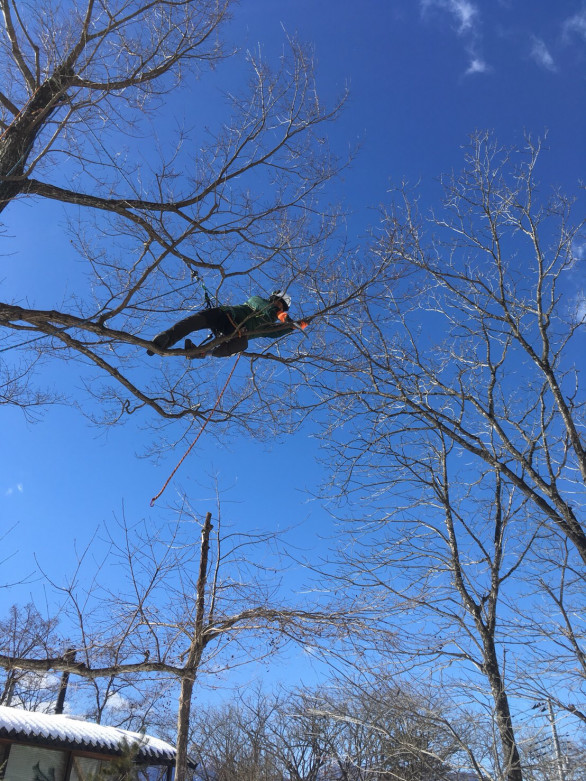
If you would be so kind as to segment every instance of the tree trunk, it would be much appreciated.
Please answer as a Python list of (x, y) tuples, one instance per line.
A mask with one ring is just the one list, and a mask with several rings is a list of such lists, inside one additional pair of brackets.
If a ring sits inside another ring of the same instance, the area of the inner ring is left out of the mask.
[(492, 641), (487, 641), (484, 646), (485, 670), (491, 689), (495, 705), (496, 720), (502, 747), (504, 776), (509, 781), (523, 781), (523, 777), (520, 758), (516, 742), (512, 720), (507, 696), (497, 660), (496, 650)]
[(196, 606), (194, 632), (188, 658), (181, 681), (177, 727), (176, 766), (175, 781), (188, 781), (188, 743), (192, 696), (195, 680), (205, 645), (203, 629), (205, 610), (205, 594), (209, 548), (209, 539), (212, 528), (211, 519), (211, 513), (207, 513), (202, 530), (199, 573), (196, 588)]
[(61, 68), (39, 86), (27, 104), (18, 114), (0, 138), (0, 213), (23, 188), (26, 165), (35, 140), (52, 112), (56, 108), (70, 83), (73, 72), (67, 68)]
[(179, 702), (177, 736), (175, 781), (188, 781), (188, 745), (189, 727), (192, 697), (195, 680), (195, 671), (192, 675), (186, 675), (182, 678)]

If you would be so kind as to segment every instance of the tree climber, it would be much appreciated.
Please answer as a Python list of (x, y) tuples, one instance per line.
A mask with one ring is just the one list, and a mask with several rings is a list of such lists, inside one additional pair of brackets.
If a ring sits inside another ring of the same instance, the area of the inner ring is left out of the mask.
[[(226, 357), (244, 351), (248, 345), (249, 338), (278, 338), (292, 332), (296, 328), (304, 329), (308, 324), (304, 320), (297, 322), (289, 319), (287, 312), (291, 303), (291, 298), (285, 291), (277, 290), (267, 299), (257, 296), (250, 297), (244, 304), (233, 306), (221, 306), (202, 310), (180, 321), (173, 326), (154, 337), (152, 344), (159, 349), (165, 349), (173, 345), (182, 338), (195, 331), (207, 329), (212, 331), (215, 337), (229, 337), (208, 351), (201, 351), (189, 357), (203, 358), (209, 355), (216, 357)], [(196, 345), (187, 338), (184, 345), (186, 350), (196, 349)], [(153, 356), (155, 351), (148, 349), (147, 354)]]

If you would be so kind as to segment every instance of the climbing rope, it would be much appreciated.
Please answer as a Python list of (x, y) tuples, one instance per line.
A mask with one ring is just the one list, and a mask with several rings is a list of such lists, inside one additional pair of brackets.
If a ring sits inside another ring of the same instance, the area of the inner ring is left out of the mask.
[[(60, 328), (56, 328), (54, 333), (48, 334), (44, 334), (40, 336), (12, 345), (10, 345), (4, 348), (0, 349), (0, 353), (4, 352), (31, 344), (40, 340), (50, 338), (64, 332), (70, 328), (75, 327), (73, 326), (67, 325)], [(81, 324), (91, 322), (91, 318), (86, 318), (80, 321)]]
[[(203, 291), (206, 308), (210, 308), (214, 305), (211, 299), (210, 294), (203, 280), (197, 271), (191, 269), (191, 278), (189, 282), (177, 288), (148, 298), (134, 304), (137, 309), (147, 303), (154, 301), (171, 294), (179, 292), (191, 286), (195, 282), (199, 283)], [(0, 349), (0, 353), (19, 348), (43, 339), (49, 338), (54, 334), (45, 334), (29, 340), (5, 347)], [(64, 331), (73, 326), (65, 326), (57, 331)], [(90, 322), (90, 318), (86, 318), (83, 322)]]
[(222, 397), (232, 377), (240, 357), (240, 352), (236, 357), (236, 359), (225, 383), (218, 397), (214, 406), (204, 421), (200, 430), (192, 443), (173, 470), (161, 489), (150, 501), (150, 506), (153, 507), (157, 499), (161, 496), (176, 473), (197, 442), (217, 408)]
[(134, 304), (134, 308), (138, 308), (147, 303), (149, 303), (163, 297), (170, 295), (170, 294), (179, 292), (189, 287), (193, 284), (193, 271), (191, 281), (179, 287), (169, 291), (164, 292), (143, 300)]
[(43, 335), (15, 345), (13, 345), (0, 349), (0, 353), (6, 352), (6, 351), (27, 345), (33, 343), (42, 339), (49, 338), (50, 334), (45, 334)]
[[(202, 289), (204, 295), (205, 305), (206, 308), (212, 308), (214, 305), (210, 294), (208, 288), (207, 288), (203, 279), (199, 272), (191, 268), (191, 272), (192, 280), (199, 282)], [(201, 263), (205, 266), (204, 262), (198, 252), (196, 250), (196, 254)], [(216, 303), (218, 307), (219, 303), (217, 296), (214, 296)]]

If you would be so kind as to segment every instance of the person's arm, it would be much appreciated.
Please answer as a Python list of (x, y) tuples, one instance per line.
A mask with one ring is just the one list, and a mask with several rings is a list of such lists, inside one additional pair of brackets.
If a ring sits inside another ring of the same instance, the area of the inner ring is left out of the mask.
[(266, 326), (268, 327), (249, 333), (249, 337), (278, 338), (291, 333), (295, 330), (299, 330), (303, 331), (307, 326), (308, 322), (304, 320), (296, 321), (290, 318), (286, 312), (282, 312), (277, 316), (283, 325)]

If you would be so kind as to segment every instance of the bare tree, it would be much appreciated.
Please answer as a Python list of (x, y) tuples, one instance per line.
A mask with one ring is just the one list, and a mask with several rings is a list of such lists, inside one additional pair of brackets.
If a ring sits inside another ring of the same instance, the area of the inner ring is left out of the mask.
[(373, 779), (405, 781), (450, 778), (450, 765), (448, 761), (460, 746), (441, 717), (439, 703), (420, 692), (406, 690), (395, 685), (381, 684), (382, 678), (374, 684), (327, 680), (315, 689), (265, 694), (257, 692), (232, 700), (229, 705), (207, 708), (196, 717), (193, 734), (193, 753), (199, 760), (199, 772), (203, 780), (239, 781), (243, 779), (264, 779), (268, 781), (359, 781)]
[(412, 686), (406, 680), (369, 672), (357, 678), (333, 681), (315, 691), (307, 712), (338, 727), (330, 747), (330, 770), (332, 777), (352, 781), (366, 781), (372, 778), (407, 781), (422, 781), (451, 778), (461, 750), (461, 739), (449, 722), (447, 704), (440, 695)]
[[(173, 92), (194, 100), (195, 76), (222, 60), (239, 54), (222, 48), (218, 35), (226, 29), (230, 0), (89, 0), (39, 5), (2, 0), (4, 28), (0, 44), (0, 68), (4, 76), (0, 97), (0, 204), (8, 220), (13, 199), (62, 202), (80, 257), (86, 261), (88, 287), (67, 301), (57, 301), (51, 310), (9, 301), (0, 304), (0, 323), (12, 337), (7, 346), (24, 353), (30, 364), (12, 363), (12, 352), (4, 352), (6, 377), (2, 384), (4, 400), (29, 405), (45, 400), (27, 388), (35, 359), (66, 358), (78, 360), (89, 390), (101, 399), (97, 416), (111, 421), (144, 407), (169, 420), (202, 416), (211, 405), (199, 383), (195, 397), (187, 378), (194, 368), (176, 360), (173, 367), (145, 381), (136, 377), (137, 359), (155, 332), (192, 308), (202, 283), (208, 296), (235, 298), (285, 285), (293, 286), (299, 297), (312, 286), (305, 276), (324, 266), (323, 283), (337, 252), (332, 248), (329, 263), (319, 258), (335, 224), (335, 210), (323, 201), (322, 189), (340, 168), (326, 141), (326, 125), (337, 116), (344, 98), (331, 109), (323, 108), (316, 94), (311, 53), (293, 40), (287, 40), (279, 67), (273, 72), (259, 51), (247, 53), (248, 83), (241, 93), (229, 91), (218, 117), (199, 117), (193, 130), (181, 130), (175, 142), (148, 142), (158, 130), (169, 135), (169, 96)], [(157, 352), (181, 357), (183, 350)], [(21, 302), (27, 291), (14, 291)], [(255, 394), (243, 391), (244, 400)], [(336, 297), (330, 297), (330, 314)]]
[(2, 114), (1, 160), (3, 209), (17, 194), (34, 190), (38, 184), (30, 179), (33, 171), (46, 156), (55, 156), (67, 134), (74, 140), (78, 124), (100, 125), (98, 106), (104, 113), (116, 99), (137, 105), (152, 95), (167, 93), (177, 78), (180, 66), (193, 68), (207, 61), (213, 62), (222, 55), (214, 35), (226, 14), (228, 4), (207, 1), (166, 3), (129, 0), (119, 4), (91, 0), (76, 3), (65, 9), (54, 3), (41, 8), (10, 0), (3, 0), (0, 7), (3, 15), (2, 62), (5, 81), (0, 99)]
[[(531, 663), (530, 630), (519, 621), (517, 597), (527, 596), (522, 608), (553, 635), (557, 627), (543, 610), (543, 594), (559, 602), (559, 589), (544, 584), (527, 597), (536, 582), (536, 557), (547, 555), (554, 533), (568, 540), (568, 565), (558, 559), (556, 572), (582, 572), (586, 556), (586, 533), (582, 522), (586, 466), (583, 434), (585, 401), (579, 359), (584, 317), (570, 280), (581, 261), (577, 249), (585, 222), (573, 218), (574, 201), (555, 192), (544, 200), (534, 178), (541, 147), (529, 140), (521, 155), (500, 148), (489, 135), (479, 133), (470, 146), (464, 171), (446, 180), (444, 209), (425, 221), (407, 193), (385, 214), (372, 259), (393, 260), (403, 271), (402, 281), (373, 291), (352, 331), (338, 334), (335, 354), (341, 356), (320, 376), (314, 408), (332, 407), (334, 423), (326, 431), (336, 470), (333, 481), (339, 495), (360, 500), (360, 511), (351, 506), (346, 515), (361, 523), (343, 569), (347, 582), (388, 592), (405, 645), (405, 660), (444, 670), (443, 686), (463, 686), (495, 720), (498, 730), (491, 762), (496, 778), (522, 779), (522, 758), (509, 699), (520, 690), (519, 670)], [(580, 658), (581, 644), (573, 645), (566, 623), (564, 647)], [(553, 668), (559, 658), (554, 646), (542, 644)], [(584, 603), (575, 587), (572, 604)], [(555, 557), (549, 555), (551, 583)]]
[[(263, 571), (272, 554), (267, 549), (263, 564), (247, 561), (254, 550), (254, 560), (262, 561), (260, 547), (274, 543), (274, 535), (212, 533), (211, 513), (199, 525), (185, 505), (178, 521), (174, 523), (168, 536), (159, 531), (122, 526), (122, 537), (112, 538), (112, 550), (106, 559), (97, 562), (97, 571), (91, 578), (83, 571), (91, 553), (81, 558), (77, 571), (66, 584), (52, 583), (64, 597), (61, 614), (68, 627), (69, 643), (76, 651), (75, 659), (37, 649), (0, 653), (0, 668), (38, 672), (67, 672), (78, 681), (76, 695), (82, 704), (85, 680), (95, 689), (100, 680), (100, 700), (106, 702), (114, 678), (121, 697), (127, 692), (141, 693), (146, 707), (160, 696), (162, 684), (177, 702), (177, 779), (186, 778), (189, 727), (194, 686), (206, 676), (211, 678), (249, 661), (272, 657), (281, 646), (294, 642), (306, 645), (335, 644), (361, 625), (363, 614), (359, 608), (348, 605), (334, 607), (305, 600), (295, 604), (279, 599)], [(102, 577), (103, 564), (117, 561), (124, 566), (125, 582), (111, 591)], [(199, 543), (193, 539), (193, 528), (202, 529)]]
[(314, 697), (284, 690), (268, 693), (252, 687), (252, 691), (232, 697), (229, 704), (206, 708), (194, 715), (192, 735), (192, 754), (198, 761), (198, 772), (203, 781), (296, 781), (316, 781), (326, 778), (327, 767), (332, 763), (334, 749), (334, 734), (341, 730), (333, 721), (311, 714), (310, 709), (315, 701)]
[(572, 543), (558, 533), (551, 533), (532, 554), (531, 567), (523, 587), (522, 598), (516, 602), (516, 623), (530, 641), (531, 664), (526, 666), (521, 677), (521, 688), (539, 703), (549, 702), (573, 720), (579, 720), (583, 730), (586, 725), (586, 708), (582, 707), (586, 686), (586, 634), (584, 624), (585, 611), (584, 598), (585, 574), (580, 560), (576, 561)]
[[(388, 304), (388, 310), (372, 307), (347, 345), (359, 379), (348, 391), (348, 403), (364, 398), (363, 430), (380, 422), (380, 435), (370, 445), (382, 444), (370, 460), (403, 458), (401, 449), (384, 446), (417, 441), (418, 431), (439, 431), (458, 451), (497, 471), (529, 501), (537, 517), (556, 525), (586, 562), (586, 537), (580, 521), (580, 505), (566, 485), (582, 492), (586, 476), (586, 455), (580, 429), (585, 411), (577, 357), (584, 318), (575, 289), (566, 287), (566, 276), (582, 262), (576, 253), (585, 221), (571, 222), (573, 200), (555, 192), (545, 204), (539, 202), (535, 173), (540, 147), (529, 142), (526, 162), (515, 168), (508, 151), (498, 148), (491, 138), (481, 135), (473, 141), (464, 173), (446, 183), (446, 214), (432, 219), (440, 233), (426, 249), (422, 229), (413, 205), (405, 201), (403, 213), (386, 213), (377, 253), (392, 256), (408, 270), (411, 288), (379, 289), (379, 297)], [(365, 437), (348, 444), (348, 453), (356, 452), (356, 464), (365, 463)]]
[(312, 690), (292, 691), (282, 696), (276, 706), (276, 716), (269, 725), (269, 746), (281, 769), (282, 777), (290, 781), (315, 781), (326, 778), (337, 750), (341, 730), (339, 724), (313, 711), (317, 695)]
[[(0, 621), (0, 648), (2, 653), (15, 657), (42, 655), (56, 655), (62, 642), (56, 633), (57, 623), (56, 619), (44, 619), (31, 603), (22, 607), (12, 606), (6, 619)], [(50, 709), (54, 703), (58, 686), (57, 676), (48, 676), (9, 666), (3, 668), (4, 673), (0, 695), (0, 705), (18, 705), (27, 709), (34, 710), (46, 708)]]
[[(74, 681), (69, 685), (70, 673), (67, 669), (59, 674), (51, 671), (29, 670), (25, 667), (5, 665), (2, 669), (3, 674), (0, 678), (0, 704), (35, 711), (61, 713), (66, 702), (75, 701), (76, 707), (98, 724), (106, 720), (111, 724), (141, 731), (149, 717), (152, 703), (137, 695), (135, 676), (111, 676), (103, 680), (85, 679), (82, 685)], [(23, 606), (14, 605), (10, 608), (7, 618), (0, 621), (1, 653), (14, 658), (60, 658), (65, 665), (75, 662), (75, 653), (67, 648), (68, 639), (59, 632), (59, 621), (56, 617), (43, 618), (33, 604), (29, 603)], [(162, 684), (153, 698), (162, 717), (165, 689)], [(104, 661), (110, 661), (109, 655)]]
[(405, 501), (405, 474), (389, 478), (389, 484), (402, 491), (404, 502), (371, 528), (365, 538), (356, 542), (346, 558), (343, 579), (354, 588), (369, 589), (387, 597), (386, 604), (393, 617), (401, 641), (393, 653), (396, 671), (445, 669), (438, 685), (442, 691), (459, 687), (464, 702), (474, 699), (487, 724), (495, 723), (498, 736), (489, 756), (490, 766), (482, 768), (487, 744), (482, 757), (462, 739), (461, 746), (474, 772), (489, 773), (492, 765), (498, 778), (521, 779), (521, 754), (513, 723), (506, 659), (507, 642), (513, 643), (515, 627), (514, 595), (519, 585), (516, 578), (535, 536), (523, 514), (524, 501), (519, 502), (514, 491), (506, 491), (498, 474), (488, 469), (469, 486), (452, 467), (450, 447), (440, 434), (419, 432), (420, 441), (406, 468), (417, 500)]
[(256, 690), (244, 696), (234, 696), (228, 705), (203, 707), (194, 714), (190, 739), (190, 753), (198, 763), (198, 775), (205, 781), (275, 781), (282, 778), (282, 769), (273, 750), (274, 744), (270, 735), (276, 717), (277, 697)]

